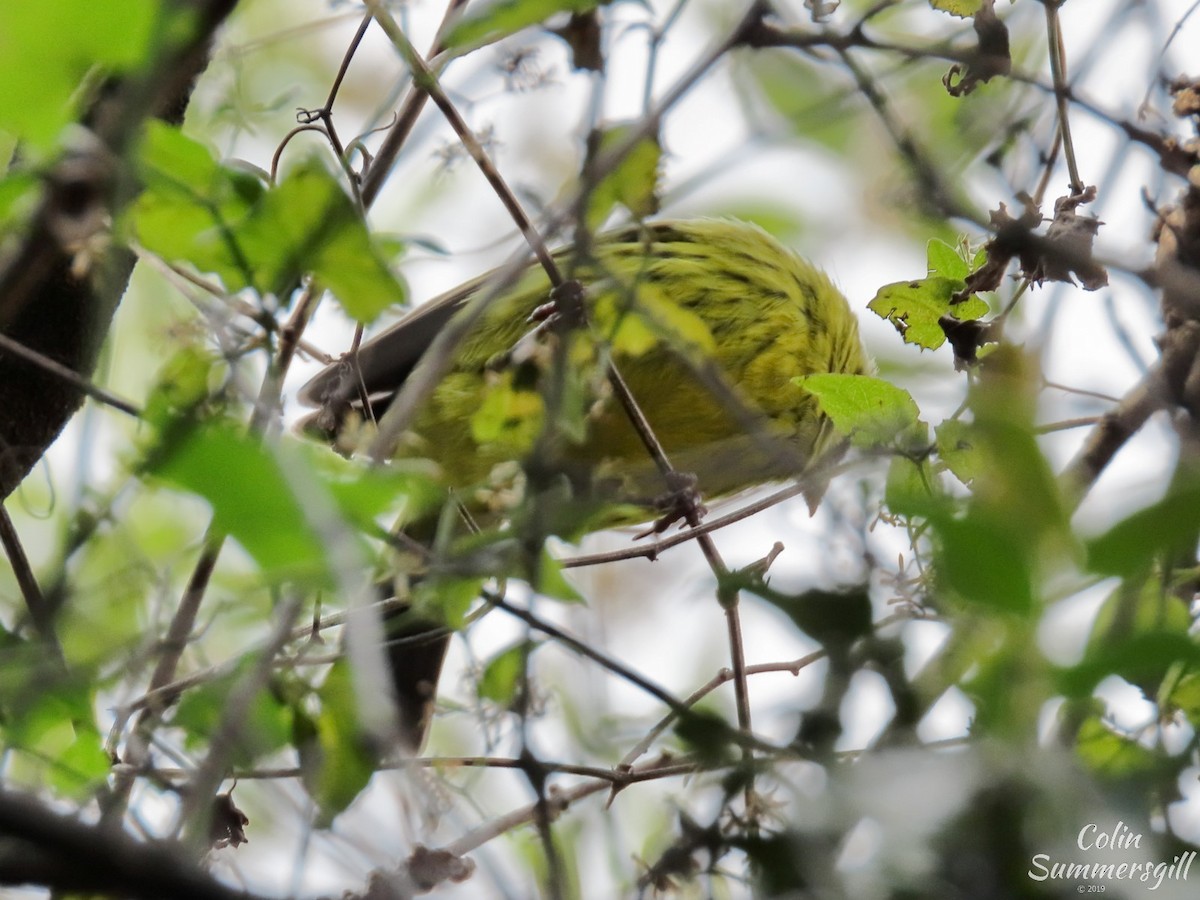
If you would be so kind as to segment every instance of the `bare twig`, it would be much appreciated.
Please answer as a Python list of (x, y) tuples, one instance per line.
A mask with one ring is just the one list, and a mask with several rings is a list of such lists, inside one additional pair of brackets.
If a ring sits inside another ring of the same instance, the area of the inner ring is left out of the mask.
[(1117, 406), (1103, 415), (1097, 425), (1089, 434), (1083, 446), (1059, 476), (1059, 484), (1065, 501), (1071, 509), (1077, 507), (1104, 469), (1128, 439), (1136, 433), (1154, 412), (1164, 407), (1165, 391), (1160, 367), (1156, 365), (1125, 395)]
[(20, 357), (73, 386), (83, 393), (103, 404), (135, 418), (140, 418), (141, 410), (134, 404), (119, 397), (107, 390), (98, 386), (72, 369), (10, 338), (6, 335), (0, 333), (0, 351)]
[(0, 502), (0, 541), (3, 545), (32, 621), (39, 637), (61, 661), (61, 652), (54, 629), (54, 610), (47, 602), (41, 590), (7, 509), (4, 505)]
[(1058, 111), (1059, 133), (1061, 134), (1064, 156), (1068, 169), (1071, 192), (1077, 194), (1083, 191), (1085, 186), (1079, 174), (1069, 122), (1068, 94), (1066, 76), (1065, 48), (1059, 24), (1058, 11), (1060, 0), (1043, 0), (1047, 24), (1048, 51)]

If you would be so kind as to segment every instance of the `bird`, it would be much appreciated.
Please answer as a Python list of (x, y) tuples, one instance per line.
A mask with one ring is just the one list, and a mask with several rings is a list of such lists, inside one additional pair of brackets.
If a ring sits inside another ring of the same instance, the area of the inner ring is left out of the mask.
[[(849, 303), (827, 275), (754, 224), (735, 219), (698, 218), (639, 222), (595, 236), (585, 249), (565, 247), (553, 257), (582, 286), (583, 309), (579, 327), (552, 334), (543, 327), (552, 285), (542, 269), (531, 264), (508, 289), (499, 290), (456, 348), (396, 449), (395, 456), (430, 458), (438, 468), (443, 483), (469, 512), (496, 517), (479, 499), (496, 468), (522, 464), (544, 481), (547, 385), (553, 364), (545, 348), (564, 341), (568, 390), (583, 394), (578, 419), (562, 427), (550, 461), (571, 487), (570, 495), (612, 515), (588, 518), (582, 530), (650, 520), (663, 513), (663, 476), (607, 380), (595, 374), (615, 369), (676, 471), (685, 472), (705, 498), (728, 496), (759, 485), (809, 474), (841, 453), (845, 444), (799, 379), (817, 373), (868, 374), (872, 368)], [(298, 393), (302, 404), (316, 409), (300, 422), (301, 430), (351, 453), (365, 446), (376, 424), (442, 331), (496, 280), (491, 272), (431, 300), (312, 378)], [(449, 635), (445, 626), (398, 603), (385, 618), (402, 741), (413, 754), (423, 746)], [(810, 506), (824, 489), (818, 476), (810, 489)], [(409, 529), (427, 539), (432, 527)]]

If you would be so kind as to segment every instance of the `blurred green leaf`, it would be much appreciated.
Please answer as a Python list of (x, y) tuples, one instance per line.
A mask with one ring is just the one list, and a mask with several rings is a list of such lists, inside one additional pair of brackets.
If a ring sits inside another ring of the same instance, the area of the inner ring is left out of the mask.
[(732, 763), (736, 758), (735, 747), (729, 725), (716, 713), (702, 709), (694, 709), (682, 716), (676, 725), (675, 732), (689, 753), (697, 757), (701, 765), (707, 767), (716, 767)]
[[(640, 139), (611, 172), (605, 173), (590, 195), (587, 213), (587, 223), (592, 230), (600, 229), (618, 204), (626, 208), (635, 219), (641, 219), (656, 213), (659, 208), (658, 185), (662, 160), (662, 149), (656, 137), (652, 136)], [(598, 156), (625, 143), (634, 133), (635, 125), (619, 124), (606, 128), (595, 141), (593, 156)]]
[(225, 361), (208, 349), (194, 344), (182, 346), (171, 356), (156, 375), (155, 382), (146, 402), (143, 417), (149, 428), (152, 440), (169, 442), (178, 432), (187, 430), (197, 418), (196, 410), (211, 399), (210, 382), (225, 369)]
[(1132, 684), (1156, 684), (1161, 682), (1168, 669), (1177, 662), (1189, 667), (1200, 667), (1200, 647), (1189, 636), (1168, 632), (1147, 632), (1089, 651), (1081, 663), (1059, 671), (1058, 680), (1062, 693), (1072, 697), (1086, 696), (1103, 680), (1111, 675), (1120, 677)]
[[(439, 573), (436, 577), (421, 578), (413, 587), (413, 606), (422, 616), (438, 622), (444, 622), (450, 629), (461, 629), (465, 623), (468, 612), (480, 597), (485, 579), (481, 576), (456, 576)], [(499, 575), (504, 570), (492, 569), (491, 575)]]
[(317, 828), (328, 828), (339, 813), (347, 808), (368, 784), (376, 768), (376, 760), (369, 750), (358, 723), (357, 702), (349, 659), (343, 658), (335, 662), (317, 693), (320, 703), (320, 711), (314, 719), (303, 715), (296, 718), (297, 746), (301, 754), (302, 778), (306, 788), (318, 807)]
[(867, 587), (862, 585), (835, 591), (815, 589), (796, 595), (790, 595), (777, 592), (761, 584), (750, 584), (746, 588), (784, 612), (800, 630), (823, 646), (846, 647), (872, 631), (872, 609)]
[(970, 427), (970, 445), (976, 460), (973, 468), (971, 510), (978, 510), (997, 532), (1007, 532), (1009, 539), (1025, 553), (1031, 570), (1039, 570), (1056, 563), (1074, 563), (1076, 546), (1055, 475), (1037, 443), (1033, 422), (1041, 376), (1036, 360), (1016, 347), (1002, 346), (989, 356), (969, 394), (969, 407), (975, 418)]
[[(238, 426), (217, 421), (201, 424), (164, 450), (149, 474), (205, 498), (212, 505), (215, 526), (235, 538), (266, 571), (277, 576), (324, 579), (327, 569), (324, 544), (314, 531), (293, 492), (292, 483), (310, 481), (313, 473), (304, 471), (299, 454), (291, 454), (286, 462), (266, 450), (259, 442), (246, 436)], [(289, 478), (281, 466), (292, 465), (295, 470)]]
[(1161, 500), (1133, 514), (1115, 525), (1104, 534), (1087, 543), (1087, 563), (1090, 570), (1101, 573), (1128, 576), (1148, 569), (1159, 555), (1178, 550), (1181, 544), (1200, 527), (1200, 485), (1192, 484), (1173, 490)]
[(1160, 761), (1153, 752), (1127, 737), (1114, 732), (1100, 717), (1090, 717), (1082, 723), (1076, 738), (1076, 750), (1081, 760), (1093, 771), (1103, 776), (1116, 779), (1127, 779), (1133, 776), (1151, 774), (1161, 767)]
[(1200, 724), (1200, 672), (1192, 670), (1176, 680), (1168, 679), (1169, 689), (1158, 697), (1159, 705), (1165, 715), (1169, 716), (1176, 711), (1182, 713), (1193, 728)]
[(45, 785), (64, 796), (85, 800), (109, 774), (111, 761), (103, 749), (103, 740), (94, 722), (93, 704), (95, 699), (92, 687), (79, 679), (44, 679), (15, 705), (9, 697), (3, 707), (4, 745), (8, 751), (19, 751), (22, 755), (19, 771), (13, 767), (6, 772), (7, 778), (27, 781), (32, 785)]
[(539, 566), (537, 583), (533, 586), (541, 595), (567, 603), (585, 603), (585, 599), (566, 577), (560, 562), (552, 556), (543, 548)]
[(905, 456), (894, 456), (890, 462), (886, 482), (884, 500), (889, 510), (896, 515), (927, 517), (942, 509), (946, 499), (940, 483), (926, 461), (915, 461)]
[(519, 706), (527, 659), (536, 645), (526, 641), (521, 641), (501, 651), (492, 657), (485, 666), (478, 684), (478, 696), (482, 699), (488, 700), (506, 709), (513, 709)]
[(1118, 642), (1138, 633), (1175, 633), (1186, 636), (1193, 622), (1186, 603), (1171, 592), (1165, 589), (1160, 578), (1152, 576), (1148, 578), (1128, 580), (1117, 586), (1104, 600), (1093, 621), (1088, 647), (1100, 652), (1104, 646)]
[(0, 3), (0, 124), (33, 147), (45, 149), (76, 114), (72, 106), (78, 99), (77, 91), (94, 66), (111, 73), (132, 69), (147, 61), (155, 47), (156, 32), (163, 13), (157, 0), (106, 0), (101, 4), (86, 0), (41, 0), (31, 3), (17, 1)]
[(310, 159), (289, 172), (280, 184), (269, 189), (244, 169), (222, 166), (208, 149), (165, 124), (150, 123), (142, 146), (141, 169), (146, 188), (132, 207), (131, 224), (143, 246), (170, 261), (186, 261), (202, 272), (215, 272), (231, 292), (250, 287), (262, 295), (274, 295), (286, 301), (288, 292), (298, 286), (301, 275), (312, 273), (336, 295), (350, 316), (367, 323), (389, 306), (404, 302), (405, 290), (369, 234), (360, 213), (338, 183), (316, 160)]
[(986, 464), (983, 452), (975, 444), (973, 430), (970, 424), (958, 419), (948, 419), (937, 425), (935, 431), (938, 457), (955, 476), (965, 485), (969, 485), (983, 471)]
[[(250, 705), (245, 718), (235, 732), (233, 745), (227, 749), (234, 765), (249, 766), (261, 757), (291, 745), (292, 709), (267, 685), (258, 691)], [(246, 675), (257, 664), (253, 658), (247, 658), (231, 673), (185, 691), (175, 710), (171, 724), (184, 730), (186, 747), (199, 751), (208, 746), (221, 724), (231, 693), (237, 689)]]
[(407, 521), (414, 521), (439, 509), (446, 500), (446, 493), (440, 482), (436, 465), (421, 459), (396, 459), (383, 466), (372, 466), (328, 452), (328, 447), (314, 443), (302, 442), (294, 448), (313, 469), (317, 480), (329, 491), (343, 516), (354, 526), (367, 530), (373, 529), (376, 520), (381, 514), (397, 512)]
[(24, 229), (40, 198), (40, 182), (32, 173), (20, 171), (11, 173), (0, 179), (0, 237), (12, 232), (17, 232)]
[(110, 774), (113, 763), (104, 747), (104, 737), (90, 720), (76, 719), (73, 723), (73, 739), (56, 757), (50, 771), (50, 784), (59, 795), (75, 797), (81, 799), (91, 799)]
[[(805, 142), (813, 141), (842, 156), (850, 152), (860, 128), (859, 121), (850, 109), (850, 99), (855, 95), (832, 84), (824, 68), (799, 54), (771, 53), (753, 53), (731, 57), (737, 83), (744, 97), (743, 107), (749, 114), (762, 106), (762, 99), (776, 115), (783, 120), (797, 138)], [(778, 131), (778, 126), (772, 121), (771, 128)]]
[(936, 521), (935, 527), (940, 540), (936, 560), (937, 573), (966, 601), (995, 611), (1027, 616), (1034, 611), (1033, 584), (1029, 558), (1024, 547), (1004, 525), (988, 515), (977, 512), (961, 519), (944, 518)]
[(610, 0), (492, 0), (492, 2), (476, 5), (459, 17), (447, 31), (442, 42), (449, 48), (477, 47), (500, 40), (525, 28), (542, 22), (559, 12), (584, 13), (603, 5)]
[(140, 554), (148, 551), (141, 545), (130, 546), (129, 534), (105, 530), (100, 531), (83, 547), (74, 563), (78, 589), (61, 611), (56, 627), (64, 657), (73, 669), (98, 667), (143, 639), (146, 626), (144, 611), (146, 598), (162, 588), (161, 578)]
[[(146, 473), (204, 498), (212, 507), (216, 526), (236, 539), (271, 577), (305, 578), (325, 583), (329, 578), (328, 535), (318, 532), (312, 517), (327, 505), (346, 520), (348, 536), (377, 529), (377, 517), (390, 511), (417, 518), (439, 508), (446, 498), (432, 467), (421, 461), (397, 461), (383, 467), (369, 467), (331, 455), (324, 446), (286, 438), (272, 450), (245, 434), (243, 427), (219, 418), (200, 419), (191, 411), (173, 409), (177, 402), (191, 403), (204, 393), (207, 376), (204, 358), (185, 353), (177, 356), (167, 371), (178, 371), (181, 377), (151, 400), (152, 420), (161, 420), (158, 444), (147, 453)], [(304, 506), (297, 497), (297, 491), (311, 491)], [(170, 396), (172, 386), (179, 396)]]

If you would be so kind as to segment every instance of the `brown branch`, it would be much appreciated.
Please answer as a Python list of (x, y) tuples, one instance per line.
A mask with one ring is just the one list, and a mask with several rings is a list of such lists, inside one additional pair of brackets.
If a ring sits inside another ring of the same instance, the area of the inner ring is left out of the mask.
[(4, 353), (19, 357), (74, 388), (84, 395), (89, 396), (101, 403), (135, 418), (141, 418), (142, 412), (137, 406), (100, 387), (74, 370), (26, 345), (12, 339), (4, 334), (0, 334), (0, 348)]
[(120, 830), (84, 824), (77, 819), (50, 811), (38, 798), (0, 790), (0, 877), (0, 884), (14, 886), (36, 884), (61, 892), (101, 894), (150, 900), (254, 900), (258, 895), (224, 886), (171, 845), (137, 842)]
[[(369, 207), (376, 199), (413, 127), (430, 95), (415, 84), (404, 102), (396, 121), (391, 127), (379, 150), (375, 155), (365, 175), (362, 191), (364, 205)], [(436, 38), (429, 56), (435, 55), (444, 46), (439, 38), (454, 14), (466, 4), (467, 0), (451, 0), (446, 9)]]
[(1102, 472), (1128, 440), (1142, 427), (1152, 414), (1165, 406), (1166, 396), (1161, 366), (1156, 365), (1125, 395), (1117, 406), (1103, 415), (1097, 425), (1092, 429), (1081, 448), (1059, 476), (1060, 490), (1068, 509), (1076, 509)]
[(0, 541), (3, 545), (37, 634), (61, 663), (61, 650), (54, 629), (54, 609), (47, 601), (41, 590), (7, 509), (0, 502)]

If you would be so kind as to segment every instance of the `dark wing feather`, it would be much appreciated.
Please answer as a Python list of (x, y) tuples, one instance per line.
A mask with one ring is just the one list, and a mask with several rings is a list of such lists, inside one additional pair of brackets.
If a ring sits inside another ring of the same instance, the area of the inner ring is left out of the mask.
[(319, 435), (329, 439), (335, 436), (347, 414), (352, 411), (362, 412), (365, 397), (375, 418), (382, 413), (436, 336), (474, 293), (492, 276), (488, 273), (422, 305), (388, 328), (363, 344), (356, 355), (347, 354), (321, 371), (299, 390), (298, 399), (304, 405), (319, 410), (303, 418), (297, 426), (301, 432)]

